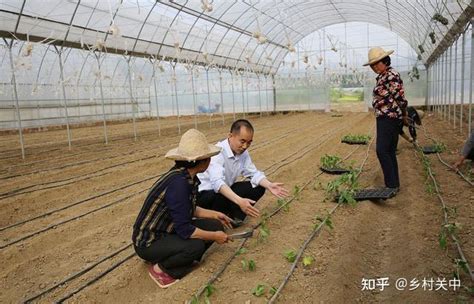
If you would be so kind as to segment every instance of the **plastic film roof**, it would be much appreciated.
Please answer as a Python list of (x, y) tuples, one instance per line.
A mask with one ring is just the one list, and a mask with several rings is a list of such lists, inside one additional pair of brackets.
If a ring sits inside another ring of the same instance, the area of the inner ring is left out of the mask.
[[(143, 0), (131, 1), (97, 0), (58, 0), (34, 1), (2, 0), (0, 4), (0, 36), (23, 40), (47, 42), (60, 46), (137, 56), (150, 57), (162, 60), (176, 60), (233, 69), (247, 69), (262, 73), (275, 73), (287, 54), (297, 42), (314, 31), (333, 24), (355, 21), (369, 22), (388, 28), (405, 40), (420, 54), (423, 61), (428, 63), (448, 46), (449, 40), (460, 33), (473, 16), (473, 0), (399, 0), (323, 0), (310, 1), (292, 0), (233, 1), (211, 0), (187, 0), (159, 1)], [(437, 13), (449, 20), (447, 26), (431, 18)], [(430, 33), (437, 42), (431, 43)]]

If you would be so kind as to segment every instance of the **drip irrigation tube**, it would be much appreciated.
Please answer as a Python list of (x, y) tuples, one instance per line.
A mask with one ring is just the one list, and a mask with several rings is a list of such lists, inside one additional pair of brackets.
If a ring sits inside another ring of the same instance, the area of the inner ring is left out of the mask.
[[(289, 280), (295, 269), (305, 250), (311, 241), (318, 235), (328, 219), (336, 210), (336, 209), (342, 205), (342, 203), (337, 203), (330, 211), (321, 223), (313, 230), (300, 248), (294, 262), (292, 264), (289, 271), (280, 285), (268, 302), (269, 304), (274, 303), (280, 293)], [(373, 138), (370, 144), (369, 144), (366, 152), (366, 156), (364, 160), (359, 169), (359, 175), (368, 158), (370, 147), (373, 141)]]
[[(211, 284), (224, 272), (227, 267), (235, 257), (239, 251), (244, 245), (249, 238), (244, 238), (240, 243), (233, 255), (230, 256), (225, 262), (211, 277), (206, 283), (198, 289), (188, 301), (186, 301), (187, 304), (191, 303), (195, 299), (199, 299), (206, 289), (207, 286)], [(296, 196), (291, 197), (286, 203), (281, 205), (268, 215), (267, 220), (275, 215), (280, 212), (280, 210), (284, 208), (290, 204), (296, 197)], [(302, 185), (298, 194), (300, 193), (311, 183), (318, 177), (324, 173), (320, 172), (311, 179)], [(360, 146), (357, 147), (342, 159), (345, 160), (351, 156), (355, 151), (359, 149)], [(253, 226), (252, 225), (252, 230), (257, 229), (261, 224), (261, 222)], [(368, 154), (366, 158), (367, 160)]]

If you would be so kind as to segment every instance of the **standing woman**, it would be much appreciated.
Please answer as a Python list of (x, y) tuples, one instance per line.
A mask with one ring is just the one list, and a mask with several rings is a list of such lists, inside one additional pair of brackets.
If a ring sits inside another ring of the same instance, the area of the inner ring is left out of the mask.
[(404, 94), (403, 83), (399, 73), (390, 66), (391, 62), (389, 55), (393, 53), (393, 50), (386, 51), (379, 47), (374, 47), (369, 50), (368, 55), (368, 61), (364, 66), (370, 65), (373, 71), (378, 75), (376, 78), (376, 85), (373, 90), (373, 100), (372, 104), (375, 111), (377, 132), (376, 145), (376, 152), (383, 171), (385, 186), (394, 189), (398, 192), (400, 185), (396, 152), (398, 142), (398, 138), (402, 124), (408, 125), (407, 110), (407, 101)]

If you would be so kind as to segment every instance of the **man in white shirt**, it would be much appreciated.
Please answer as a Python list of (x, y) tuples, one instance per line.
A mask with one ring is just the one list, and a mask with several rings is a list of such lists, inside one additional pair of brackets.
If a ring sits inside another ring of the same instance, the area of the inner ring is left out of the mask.
[[(222, 212), (234, 219), (242, 220), (248, 215), (255, 217), (259, 217), (260, 211), (253, 206), (263, 195), (266, 189), (279, 198), (283, 198), (288, 195), (288, 191), (284, 188), (282, 183), (270, 182), (265, 176), (263, 172), (257, 170), (251, 159), (247, 150), (252, 143), (254, 131), (253, 127), (248, 120), (240, 119), (233, 123), (227, 139), (217, 143), (216, 145), (222, 148), (219, 154), (211, 158), (211, 162), (208, 168), (204, 173), (198, 174), (198, 177), (201, 182), (197, 199), (198, 206)], [(250, 180), (236, 182), (241, 175)]]

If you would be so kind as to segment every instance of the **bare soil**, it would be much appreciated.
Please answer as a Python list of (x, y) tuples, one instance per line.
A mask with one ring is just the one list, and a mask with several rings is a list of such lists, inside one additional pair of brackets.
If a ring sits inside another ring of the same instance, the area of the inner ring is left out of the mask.
[[(160, 120), (161, 136), (158, 135), (157, 121), (141, 121), (137, 123), (138, 138), (134, 140), (132, 123), (109, 125), (109, 144), (104, 145), (102, 126), (77, 127), (72, 130), (73, 144), (69, 151), (65, 130), (52, 130), (25, 134), (26, 160), (20, 158), (17, 135), (2, 134), (0, 144), (0, 250), (1, 276), (0, 303), (15, 303), (24, 301), (90, 266), (91, 269), (34, 300), (40, 302), (58, 301), (67, 296), (66, 303), (184, 303), (234, 254), (239, 242), (212, 246), (195, 270), (176, 284), (166, 290), (161, 289), (148, 277), (146, 264), (133, 254), (133, 249), (127, 246), (131, 241), (131, 228), (148, 190), (155, 180), (173, 164), (163, 158), (165, 152), (178, 144), (179, 136), (175, 119)], [(426, 278), (451, 280), (456, 269), (453, 260), (459, 257), (450, 241), (446, 250), (439, 248), (438, 237), (443, 221), (443, 210), (437, 197), (426, 190), (426, 179), (421, 161), (411, 144), (400, 139), (398, 160), (402, 188), (397, 196), (385, 201), (363, 201), (354, 206), (342, 205), (331, 216), (334, 229), (325, 228), (309, 245), (302, 256), (314, 257), (314, 263), (305, 267), (300, 263), (277, 299), (278, 303), (435, 303), (473, 302), (474, 298), (465, 290), (422, 290), (421, 281)], [(290, 191), (297, 185), (301, 190), (299, 196), (289, 204), (288, 210), (282, 210), (266, 222), (271, 233), (265, 241), (259, 241), (258, 234), (245, 243), (246, 252), (233, 258), (223, 272), (212, 285), (215, 289), (208, 299), (213, 303), (264, 303), (271, 297), (270, 288), (279, 286), (292, 265), (284, 257), (285, 251), (299, 249), (314, 227), (317, 216), (325, 216), (336, 204), (327, 197), (324, 186), (336, 176), (324, 174), (319, 170), (320, 157), (327, 153), (349, 158), (347, 162), (363, 169), (359, 180), (362, 187), (375, 187), (383, 185), (383, 177), (375, 152), (375, 141), (366, 146), (351, 146), (340, 143), (340, 138), (346, 134), (369, 134), (375, 138), (375, 120), (370, 113), (343, 113), (341, 118), (328, 113), (308, 112), (246, 117), (252, 121), (256, 130), (250, 153), (257, 167), (265, 171), (270, 180), (284, 182)], [(467, 260), (474, 264), (474, 193), (473, 188), (439, 161), (436, 155), (430, 155), (431, 164), (446, 204), (458, 211), (448, 220), (461, 224), (458, 237)], [(436, 116), (428, 116), (424, 121), (426, 133), (419, 129), (419, 141), (422, 146), (432, 144), (431, 137), (445, 144), (448, 150), (440, 155), (448, 164), (453, 162), (467, 135), (456, 128)], [(212, 143), (225, 137), (233, 117), (218, 117), (199, 117), (198, 126)], [(375, 279), (389, 277), (389, 285), (385, 289), (363, 290), (362, 279)], [(258, 203), (258, 208), (268, 214), (278, 207), (275, 197), (268, 193)], [(398, 278), (420, 281), (420, 286), (413, 291), (396, 289), (394, 285)], [(243, 270), (242, 259), (256, 261), (256, 271)], [(195, 125), (192, 117), (181, 118), (182, 132)], [(257, 298), (251, 291), (259, 284), (265, 285), (267, 291)], [(461, 284), (473, 287), (468, 275), (461, 271)], [(244, 228), (258, 223), (259, 219), (249, 219)], [(104, 259), (122, 247), (126, 249), (109, 258)]]

